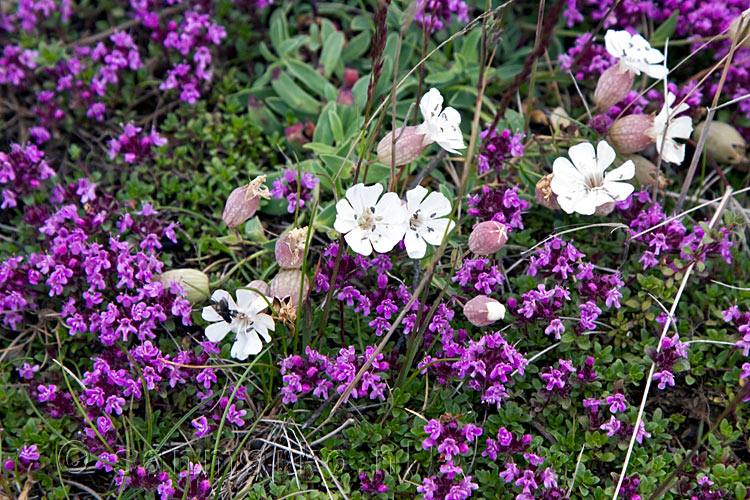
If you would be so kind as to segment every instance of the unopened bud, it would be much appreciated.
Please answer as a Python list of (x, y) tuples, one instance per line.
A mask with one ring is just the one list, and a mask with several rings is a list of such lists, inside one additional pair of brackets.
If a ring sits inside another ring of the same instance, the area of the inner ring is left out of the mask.
[[(737, 164), (744, 162), (746, 158), (746, 141), (737, 130), (733, 126), (723, 122), (716, 121), (712, 121), (709, 126), (705, 143), (705, 149), (718, 163)], [(694, 141), (698, 142), (706, 122), (702, 121), (695, 129), (692, 137)]]
[(353, 88), (359, 78), (359, 74), (357, 70), (350, 68), (345, 69), (344, 82), (345, 87), (349, 88)]
[(192, 304), (194, 304), (206, 299), (210, 296), (209, 279), (205, 273), (195, 269), (183, 268), (185, 269), (176, 269), (167, 271), (161, 274), (158, 278), (162, 283), (167, 284), (171, 282), (175, 282), (182, 287), (186, 294), (185, 298)]
[(302, 228), (295, 228), (281, 236), (277, 241), (275, 247), (275, 258), (281, 269), (293, 269), (298, 268), (303, 264), (304, 251), (307, 238), (308, 227), (306, 226)]
[(246, 185), (236, 188), (230, 195), (226, 202), (222, 217), (223, 221), (230, 227), (235, 227), (249, 219), (254, 215), (259, 205), (261, 199), (266, 199), (270, 198), (270, 194), (264, 183), (267, 176), (261, 175)]
[(341, 88), (338, 95), (336, 103), (339, 104), (350, 106), (354, 104), (354, 98), (352, 90), (349, 88)]
[(464, 315), (472, 325), (480, 327), (489, 325), (499, 320), (504, 318), (506, 310), (504, 306), (498, 301), (484, 295), (480, 295), (475, 297), (466, 303), (463, 309)]
[[(423, 143), (425, 135), (416, 133), (417, 126), (398, 127), (395, 131), (396, 142), (395, 143), (395, 161), (393, 165), (398, 166), (404, 165), (410, 163), (419, 157), (426, 147)], [(382, 163), (391, 167), (393, 158), (393, 136), (394, 132), (390, 132), (378, 143), (377, 149), (378, 159)]]
[(634, 74), (622, 65), (618, 63), (605, 70), (598, 80), (594, 95), (594, 102), (601, 111), (605, 112), (624, 98), (632, 88), (634, 80)]
[(265, 296), (270, 296), (270, 289), (268, 284), (261, 280), (253, 280), (248, 284), (246, 288), (250, 289)]
[(608, 141), (617, 152), (621, 154), (626, 154), (635, 153), (641, 151), (654, 142), (653, 137), (646, 132), (653, 126), (654, 119), (653, 115), (637, 114), (622, 117), (616, 120), (609, 129), (608, 137)]
[(552, 190), (550, 184), (555, 174), (551, 173), (541, 178), (537, 183), (535, 187), (535, 195), (537, 200), (544, 206), (552, 210), (558, 210), (560, 207), (557, 201), (557, 195)]
[(495, 221), (486, 221), (476, 225), (473, 229), (469, 237), (469, 247), (472, 252), (479, 255), (491, 255), (498, 251), (504, 246), (507, 241), (508, 237), (507, 227), (502, 223)]
[(748, 9), (735, 18), (730, 25), (728, 32), (729, 39), (733, 41), (742, 47), (750, 47), (750, 9)]
[(302, 293), (303, 299), (309, 288), (309, 280), (300, 270), (294, 269), (292, 270), (284, 270), (278, 273), (272, 281), (270, 285), (270, 294), (274, 297), (282, 300), (286, 298), (290, 298), (290, 303), (296, 308), (299, 301), (300, 290), (303, 286), (303, 277), (304, 279), (304, 286)]

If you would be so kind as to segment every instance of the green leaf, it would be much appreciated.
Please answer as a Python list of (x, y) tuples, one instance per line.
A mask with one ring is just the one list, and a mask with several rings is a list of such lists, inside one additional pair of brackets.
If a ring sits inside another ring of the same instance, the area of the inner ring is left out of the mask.
[(324, 69), (325, 76), (329, 76), (340, 60), (345, 39), (343, 33), (336, 31), (330, 37), (325, 40), (320, 57), (320, 61)]
[(245, 237), (251, 241), (260, 243), (267, 242), (268, 240), (264, 233), (264, 230), (258, 217), (256, 216), (246, 222), (244, 228)]
[(341, 121), (336, 112), (335, 106), (330, 108), (328, 113), (328, 117), (333, 135), (334, 138), (337, 144), (341, 144), (345, 139), (343, 125)]
[(658, 29), (656, 29), (652, 37), (651, 42), (652, 45), (663, 43), (674, 34), (675, 29), (679, 15), (680, 14), (679, 10), (675, 10), (669, 18), (665, 21), (662, 24)]
[(288, 106), (294, 110), (298, 110), (306, 113), (317, 114), (320, 108), (320, 103), (311, 96), (292, 80), (286, 72), (281, 72), (276, 79), (271, 81), (271, 85), (278, 95)]
[(350, 39), (342, 51), (341, 56), (342, 63), (349, 63), (361, 57), (369, 48), (371, 41), (371, 35), (369, 31), (364, 31)]
[(289, 39), (288, 31), (288, 27), (285, 14), (284, 9), (275, 9), (271, 16), (269, 30), (269, 37), (273, 46), (279, 55), (283, 55), (282, 48), (282, 41)]
[(328, 100), (335, 100), (338, 93), (335, 87), (324, 77), (309, 65), (293, 59), (285, 59), (283, 62), (291, 74), (304, 85), (318, 96), (323, 97)]

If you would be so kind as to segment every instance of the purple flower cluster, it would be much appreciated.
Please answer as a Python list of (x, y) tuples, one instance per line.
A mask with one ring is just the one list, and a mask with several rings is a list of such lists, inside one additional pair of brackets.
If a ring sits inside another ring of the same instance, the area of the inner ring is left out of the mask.
[(442, 30), (444, 26), (452, 23), (454, 14), (459, 22), (468, 23), (469, 21), (467, 4), (461, 0), (417, 0), (415, 16), (415, 21), (426, 29), (431, 33)]
[(489, 405), (496, 405), (499, 410), (503, 401), (509, 397), (508, 386), (515, 374), (523, 375), (528, 360), (510, 344), (504, 338), (500, 332), (483, 335), (478, 341), (469, 341), (460, 359), (452, 364), (458, 379), (467, 380), (470, 388), (481, 393), (482, 402)]
[(423, 500), (464, 500), (470, 497), (472, 491), (478, 488), (477, 484), (472, 482), (472, 476), (464, 476), (463, 479), (458, 480), (457, 476), (465, 474), (461, 467), (450, 462), (440, 466), (440, 476), (432, 476), (424, 478), (421, 485), (417, 487), (417, 492), (423, 494)]
[(50, 167), (44, 158), (45, 154), (32, 144), (21, 145), (12, 143), (10, 153), (0, 152), (0, 185), (2, 185), (2, 202), (0, 209), (12, 208), (18, 206), (18, 197), (26, 195), (40, 188), (42, 182), (56, 175), (55, 171)]
[[(618, 413), (624, 414), (627, 409), (627, 402), (624, 394), (618, 391), (602, 400), (601, 399), (591, 398), (584, 400), (583, 404), (587, 411), (590, 428), (603, 430), (607, 431), (607, 436), (610, 437), (616, 436), (619, 441), (624, 441), (630, 438), (635, 427), (631, 424), (624, 422), (618, 417)], [(651, 434), (646, 431), (645, 424), (642, 420), (636, 433), (636, 441), (641, 445), (644, 438), (650, 438)], [(603, 404), (609, 405), (610, 419), (605, 422), (606, 417), (600, 416), (599, 407)]]
[(477, 157), (478, 169), (479, 174), (483, 174), (493, 169), (498, 172), (502, 170), (503, 164), (509, 159), (523, 156), (524, 147), (522, 142), (525, 136), (523, 133), (511, 134), (510, 129), (505, 129), (499, 134), (494, 130), (486, 129), (479, 134), (482, 141), (482, 148)]
[(17, 45), (6, 45), (0, 55), (0, 84), (9, 85), (15, 87), (24, 88), (37, 66), (36, 60), (39, 56), (38, 50), (26, 49)]
[(741, 312), (736, 304), (729, 307), (727, 310), (723, 311), (723, 318), (725, 322), (733, 324), (738, 330), (741, 337), (736, 343), (736, 347), (742, 351), (744, 357), (750, 356), (750, 312)]
[[(281, 390), (283, 404), (291, 404), (296, 402), (299, 396), (312, 392), (314, 396), (324, 399), (328, 398), (330, 389), (335, 386), (337, 393), (342, 394), (364, 364), (373, 357), (375, 347), (367, 345), (364, 355), (357, 355), (354, 346), (341, 348), (336, 357), (327, 357), (308, 347), (306, 349), (306, 359), (298, 355), (293, 355), (280, 361), (281, 372), (284, 385)], [(385, 400), (384, 392), (387, 387), (380, 374), (389, 368), (388, 362), (384, 361), (382, 354), (378, 354), (348, 397), (358, 398), (367, 396), (372, 400)]]
[(487, 295), (500, 290), (504, 277), (495, 264), (490, 267), (490, 258), (480, 257), (475, 259), (464, 259), (462, 266), (453, 276), (452, 281), (457, 283), (468, 293), (472, 296), (478, 292)]
[(505, 224), (509, 232), (515, 229), (523, 229), (522, 213), (531, 206), (528, 202), (518, 197), (518, 186), (508, 188), (483, 186), (478, 194), (468, 195), (468, 214), (477, 217), (480, 222), (492, 220)]
[[(608, 53), (603, 45), (593, 40), (591, 32), (586, 32), (576, 38), (573, 46), (566, 53), (559, 55), (560, 68), (565, 71), (571, 71), (577, 80), (597, 80), (602, 73), (614, 63), (614, 58)], [(576, 0), (571, 0), (574, 4)]]
[(703, 477), (698, 478), (696, 486), (690, 491), (685, 491), (683, 498), (687, 498), (690, 500), (718, 500), (726, 498), (735, 498), (728, 491), (718, 488), (714, 488), (714, 482), (707, 477), (703, 476)]
[(640, 479), (638, 473), (630, 476), (626, 476), (623, 480), (621, 488), (619, 494), (619, 496), (627, 500), (641, 500), (640, 491)]
[(511, 298), (506, 302), (512, 312), (514, 309), (521, 322), (532, 322), (543, 321), (546, 325), (544, 333), (547, 335), (554, 334), (556, 339), (560, 339), (565, 330), (563, 318), (566, 305), (571, 302), (571, 290), (565, 287), (567, 281), (575, 282), (581, 300), (577, 307), (580, 320), (575, 329), (579, 332), (595, 329), (595, 322), (602, 313), (601, 304), (605, 306), (619, 308), (622, 295), (619, 290), (624, 284), (619, 274), (604, 274), (596, 272), (592, 264), (581, 260), (586, 256), (579, 251), (572, 244), (555, 237), (547, 241), (541, 249), (531, 257), (527, 275), (554, 278), (555, 287), (549, 290), (543, 282), (523, 295), (520, 307), (516, 298)]
[[(616, 209), (620, 211), (623, 220), (637, 236), (633, 240), (648, 246), (639, 260), (645, 270), (658, 265), (665, 265), (678, 272), (692, 262), (703, 262), (710, 257), (722, 257), (727, 263), (731, 263), (731, 248), (733, 244), (729, 239), (731, 228), (723, 227), (708, 234), (704, 231), (708, 228), (705, 224), (697, 224), (691, 233), (679, 219), (673, 219), (662, 225), (668, 218), (659, 203), (652, 203), (649, 194), (645, 191), (633, 193), (627, 200), (616, 203)], [(674, 258), (680, 258), (682, 262), (679, 266)], [(647, 230), (645, 234), (640, 233)]]
[(457, 455), (468, 453), (469, 447), (467, 443), (471, 443), (482, 434), (482, 429), (473, 424), (461, 425), (457, 418), (449, 414), (440, 416), (440, 420), (431, 419), (424, 427), (424, 430), (429, 436), (422, 441), (422, 448), (425, 450), (435, 448), (447, 462), (452, 462)]
[[(343, 289), (347, 286), (354, 280), (358, 280), (364, 277), (370, 265), (370, 261), (366, 258), (358, 254), (353, 256), (343, 252), (340, 259), (339, 266), (334, 285), (334, 290)], [(337, 243), (332, 243), (323, 253), (321, 257), (322, 262), (315, 278), (316, 292), (322, 291), (327, 292), (330, 287), (337, 256), (339, 251), (339, 247)], [(359, 295), (355, 295), (350, 291), (338, 299), (347, 301), (348, 306), (354, 304), (349, 302), (359, 298)], [(387, 275), (382, 274), (383, 278), (387, 284)], [(350, 301), (348, 294), (352, 294)], [(352, 290), (357, 290), (352, 287)], [(385, 254), (382, 255), (387, 258)]]
[(363, 472), (358, 475), (361, 483), (361, 490), (365, 493), (374, 495), (380, 493), (384, 493), (388, 491), (388, 487), (383, 483), (385, 476), (383, 469), (378, 469), (373, 472), (371, 479), (367, 473)]
[(679, 336), (676, 332), (673, 337), (664, 337), (661, 343), (661, 350), (651, 348), (646, 352), (656, 365), (655, 371), (653, 379), (659, 381), (658, 386), (659, 390), (664, 390), (667, 385), (671, 386), (675, 386), (673, 370), (675, 364), (681, 358), (687, 359), (687, 345), (679, 340)]
[(300, 172), (294, 169), (286, 169), (280, 177), (273, 182), (273, 187), (270, 192), (276, 199), (286, 199), (288, 203), (287, 211), (294, 214), (297, 209), (301, 210), (310, 199), (312, 195), (312, 191), (319, 182), (319, 179), (310, 173)]
[(187, 11), (181, 23), (170, 21), (167, 25), (167, 32), (163, 40), (164, 48), (175, 50), (182, 58), (187, 58), (176, 64), (167, 72), (167, 77), (159, 88), (166, 91), (171, 90), (178, 90), (181, 100), (190, 104), (194, 104), (201, 94), (202, 87), (211, 81), (213, 72), (210, 67), (212, 60), (210, 45), (220, 45), (222, 40), (226, 37), (226, 32), (223, 27), (212, 22), (210, 16), (193, 11)]
[(36, 469), (40, 466), (38, 462), (40, 455), (36, 444), (29, 445), (23, 445), (21, 449), (18, 452), (17, 460), (9, 459), (3, 462), (3, 469), (8, 472), (12, 472), (16, 471), (20, 474), (24, 474), (32, 469)]
[(109, 143), (109, 158), (113, 160), (121, 153), (125, 162), (131, 164), (139, 164), (151, 158), (153, 154), (153, 148), (165, 145), (168, 142), (153, 129), (149, 135), (145, 134), (141, 135), (142, 127), (136, 127), (131, 121), (122, 127), (124, 131), (116, 138), (111, 139)]

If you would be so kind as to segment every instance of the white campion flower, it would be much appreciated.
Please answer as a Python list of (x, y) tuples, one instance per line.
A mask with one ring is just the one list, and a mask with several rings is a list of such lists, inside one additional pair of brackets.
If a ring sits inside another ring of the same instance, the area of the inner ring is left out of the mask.
[(605, 141), (600, 141), (595, 152), (592, 143), (582, 143), (571, 147), (567, 153), (572, 162), (563, 157), (557, 158), (553, 164), (553, 178), (549, 186), (557, 196), (557, 202), (566, 213), (576, 212), (583, 215), (593, 215), (599, 207), (626, 199), (634, 190), (634, 186), (624, 181), (630, 179), (635, 175), (635, 164), (630, 160), (605, 175), (604, 171), (615, 161), (616, 154), (613, 148)]
[(356, 253), (367, 256), (374, 250), (379, 253), (389, 252), (404, 236), (407, 225), (407, 213), (396, 193), (388, 192), (381, 197), (384, 187), (378, 183), (367, 187), (361, 182), (347, 189), (344, 199), (339, 200), (336, 206), (337, 215), (333, 226), (339, 233), (343, 234), (347, 243)]
[(674, 138), (688, 139), (693, 131), (692, 118), (688, 116), (683, 116), (675, 118), (674, 116), (689, 109), (689, 105), (683, 102), (675, 108), (670, 108), (677, 97), (670, 91), (662, 109), (654, 118), (653, 125), (646, 133), (653, 138), (658, 152), (662, 154), (662, 159), (669, 162), (679, 164), (683, 163), (685, 152), (685, 145), (677, 143)]
[(406, 207), (408, 215), (408, 226), (404, 240), (408, 256), (413, 259), (419, 259), (425, 256), (427, 243), (435, 246), (440, 245), (444, 236), (455, 227), (455, 223), (445, 216), (451, 213), (451, 203), (442, 193), (435, 191), (428, 195), (428, 190), (422, 186), (418, 186), (406, 193), (407, 202)]
[(655, 79), (662, 79), (666, 76), (667, 70), (664, 64), (664, 56), (658, 49), (652, 48), (648, 41), (638, 34), (631, 34), (625, 30), (617, 31), (609, 29), (605, 35), (605, 45), (608, 52), (619, 60), (621, 67), (639, 76), (642, 72)]
[(451, 107), (442, 108), (444, 100), (438, 89), (432, 88), (421, 98), (419, 106), (421, 113), (425, 121), (415, 129), (417, 134), (424, 134), (423, 145), (426, 146), (434, 142), (438, 143), (442, 148), (454, 154), (458, 154), (457, 149), (464, 149), (465, 147), (460, 129), (461, 116), (457, 110)]
[(270, 315), (261, 312), (269, 306), (266, 298), (251, 290), (239, 289), (236, 293), (237, 303), (226, 290), (215, 290), (211, 297), (211, 305), (203, 308), (201, 317), (212, 324), (205, 328), (206, 337), (212, 342), (220, 342), (230, 331), (236, 333), (236, 338), (231, 350), (231, 356), (239, 360), (246, 360), (248, 356), (258, 354), (262, 348), (261, 336), (267, 342), (272, 341), (268, 331), (276, 329), (273, 319)]

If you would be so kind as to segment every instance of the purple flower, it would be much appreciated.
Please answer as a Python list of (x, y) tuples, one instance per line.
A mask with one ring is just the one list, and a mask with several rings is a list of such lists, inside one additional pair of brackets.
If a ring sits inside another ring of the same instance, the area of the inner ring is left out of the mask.
[(270, 192), (276, 199), (286, 199), (288, 202), (287, 212), (292, 213), (299, 209), (301, 210), (310, 199), (312, 195), (312, 191), (319, 182), (319, 179), (310, 173), (302, 172), (292, 169), (286, 169), (279, 178), (274, 181), (273, 188)]
[(18, 459), (23, 467), (28, 467), (31, 463), (39, 460), (40, 456), (36, 444), (29, 445), (31, 446), (23, 445), (19, 452)]
[(193, 435), (197, 438), (201, 438), (211, 433), (211, 428), (208, 423), (207, 419), (204, 415), (200, 417), (192, 420), (191, 424), (196, 430)]
[(458, 21), (466, 23), (469, 21), (467, 4), (461, 0), (417, 0), (415, 16), (415, 21), (426, 29), (428, 33), (442, 30), (444, 26), (452, 23), (454, 14)]
[(493, 169), (500, 172), (504, 163), (509, 159), (523, 156), (523, 144), (524, 134), (520, 133), (512, 135), (510, 130), (505, 129), (499, 136), (495, 130), (486, 129), (480, 133), (480, 137), (483, 141), (481, 150), (477, 157), (478, 169), (479, 174), (483, 174)]
[(528, 202), (519, 198), (518, 193), (518, 187), (506, 188), (497, 187), (493, 189), (488, 186), (482, 186), (479, 193), (468, 196), (468, 214), (477, 217), (480, 222), (492, 220), (503, 223), (507, 227), (509, 232), (515, 229), (523, 229), (522, 214), (531, 206)]
[(38, 364), (31, 366), (28, 362), (24, 362), (22, 366), (17, 368), (17, 371), (22, 378), (26, 380), (30, 380), (34, 379), (34, 374), (39, 371), (40, 367)]

